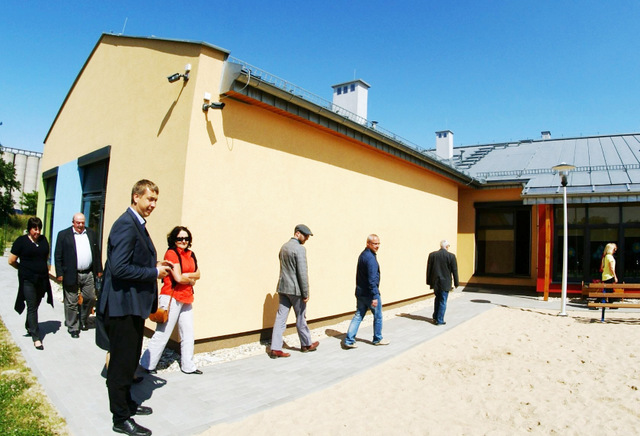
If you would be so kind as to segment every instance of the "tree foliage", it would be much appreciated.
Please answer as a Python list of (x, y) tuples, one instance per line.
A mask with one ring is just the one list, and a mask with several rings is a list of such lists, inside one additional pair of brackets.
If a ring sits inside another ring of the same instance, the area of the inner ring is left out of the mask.
[(22, 193), (20, 201), (20, 205), (22, 210), (25, 215), (35, 216), (37, 212), (38, 192), (34, 191), (30, 193)]
[(16, 176), (14, 164), (10, 162), (6, 162), (2, 157), (2, 152), (0, 149), (0, 219), (5, 223), (7, 216), (14, 214), (14, 202), (12, 198), (12, 192), (16, 189), (20, 189), (20, 183), (16, 180)]

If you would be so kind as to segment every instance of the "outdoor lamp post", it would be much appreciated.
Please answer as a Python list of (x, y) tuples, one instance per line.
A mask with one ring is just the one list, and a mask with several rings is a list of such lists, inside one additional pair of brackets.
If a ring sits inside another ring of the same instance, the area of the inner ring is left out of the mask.
[(568, 227), (567, 206), (566, 187), (568, 183), (567, 178), (568, 172), (576, 168), (575, 166), (562, 162), (551, 169), (558, 172), (561, 178), (561, 184), (563, 188), (563, 262), (562, 277), (561, 300), (561, 312), (557, 315), (562, 316), (567, 316), (566, 309), (566, 305), (568, 265)]

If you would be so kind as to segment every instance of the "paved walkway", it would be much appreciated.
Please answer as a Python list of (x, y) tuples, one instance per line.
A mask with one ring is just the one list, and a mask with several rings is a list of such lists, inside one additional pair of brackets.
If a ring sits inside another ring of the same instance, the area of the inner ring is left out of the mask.
[[(221, 422), (237, 421), (257, 412), (291, 401), (339, 382), (435, 337), (498, 305), (555, 310), (560, 310), (559, 300), (544, 302), (531, 295), (506, 295), (476, 292), (459, 292), (450, 303), (446, 317), (447, 325), (437, 327), (430, 323), (431, 307), (409, 314), (400, 314), (384, 323), (384, 336), (392, 341), (390, 346), (375, 347), (362, 340), (358, 349), (344, 350), (339, 345), (344, 333), (327, 329), (327, 338), (323, 339), (317, 352), (303, 354), (293, 350), (291, 358), (272, 360), (266, 354), (206, 367), (202, 376), (192, 376), (176, 372), (149, 376), (132, 390), (135, 399), (154, 409), (154, 414), (135, 418), (137, 422), (153, 431), (153, 435), (196, 435)], [(13, 309), (17, 286), (17, 273), (7, 263), (5, 257), (0, 259), (0, 315), (50, 399), (66, 421), (72, 434), (78, 436), (93, 434), (105, 435), (112, 434), (106, 386), (102, 373), (106, 354), (94, 345), (94, 331), (82, 332), (79, 339), (71, 339), (64, 326), (63, 304), (57, 301), (53, 309), (43, 301), (39, 310), (40, 329), (44, 336), (44, 351), (35, 350), (29, 337), (24, 336), (24, 315), (18, 315)], [(362, 326), (358, 338), (372, 337), (372, 328)], [(569, 302), (567, 310), (585, 310), (585, 306)], [(593, 311), (594, 318), (600, 315)]]

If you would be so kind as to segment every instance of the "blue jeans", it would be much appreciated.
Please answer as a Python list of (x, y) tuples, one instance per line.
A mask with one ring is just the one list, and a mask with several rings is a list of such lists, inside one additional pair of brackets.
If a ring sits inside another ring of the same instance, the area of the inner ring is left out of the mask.
[(444, 317), (446, 309), (448, 294), (450, 293), (447, 291), (440, 291), (436, 290), (435, 292), (433, 319), (436, 324), (444, 324)]
[(369, 298), (357, 297), (357, 304), (356, 311), (347, 331), (347, 335), (344, 341), (346, 345), (351, 345), (355, 343), (355, 338), (362, 320), (369, 309), (374, 316), (374, 329), (373, 342), (374, 344), (378, 342), (382, 339), (382, 326), (383, 322), (382, 309), (382, 303), (380, 298), (377, 299), (378, 303), (376, 307), (371, 306), (373, 300)]

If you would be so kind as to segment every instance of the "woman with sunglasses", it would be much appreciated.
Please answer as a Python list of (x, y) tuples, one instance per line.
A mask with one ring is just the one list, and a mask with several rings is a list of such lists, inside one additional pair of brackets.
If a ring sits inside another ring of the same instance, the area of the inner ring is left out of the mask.
[(140, 365), (150, 374), (155, 374), (158, 362), (177, 322), (178, 323), (181, 342), (181, 369), (184, 374), (202, 374), (193, 361), (194, 349), (193, 315), (192, 304), (194, 297), (193, 286), (200, 277), (200, 273), (195, 255), (190, 249), (192, 242), (191, 232), (185, 227), (177, 226), (167, 235), (168, 249), (164, 258), (173, 264), (172, 273), (163, 279), (163, 284), (159, 297), (158, 306), (169, 310), (167, 323), (158, 323), (154, 334), (149, 342), (147, 350), (143, 353)]

